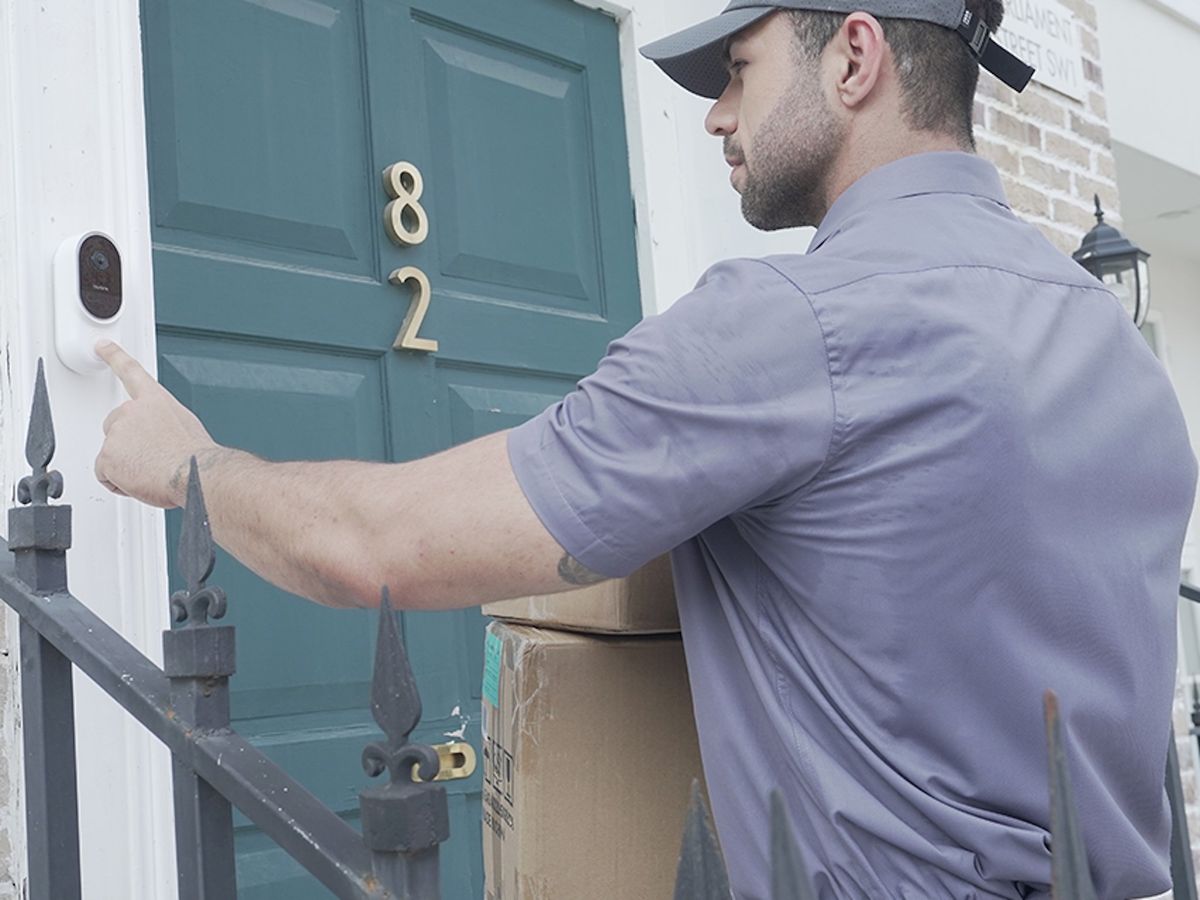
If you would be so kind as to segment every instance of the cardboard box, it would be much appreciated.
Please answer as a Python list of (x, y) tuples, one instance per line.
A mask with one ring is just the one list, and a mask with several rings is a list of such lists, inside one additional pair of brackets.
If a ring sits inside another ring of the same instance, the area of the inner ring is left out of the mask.
[(590, 636), (493, 621), (488, 627), (483, 696), (483, 842), (487, 900), (589, 900), (593, 898), (670, 898), (673, 893), (691, 782), (703, 777), (681, 642), (674, 636), (628, 637)]
[(488, 603), (482, 607), (484, 613), (501, 619), (594, 633), (667, 633), (680, 631), (669, 557), (661, 556), (624, 579), (615, 579), (574, 591)]

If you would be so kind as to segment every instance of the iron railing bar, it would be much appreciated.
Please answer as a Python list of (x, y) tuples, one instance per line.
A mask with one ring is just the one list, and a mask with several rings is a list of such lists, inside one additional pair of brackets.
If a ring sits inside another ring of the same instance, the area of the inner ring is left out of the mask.
[(1180, 596), (1191, 601), (1200, 603), (1200, 587), (1195, 586), (1185, 582), (1180, 584)]
[(361, 835), (305, 788), (285, 775), (270, 759), (236, 732), (198, 734), (187, 746), (194, 751), (189, 755), (177, 754), (293, 858), (340, 898), (383, 898), (392, 896), (379, 885), (373, 873), (372, 861)]
[(168, 679), (158, 667), (70, 593), (35, 596), (17, 576), (7, 541), (0, 537), (0, 596), (18, 615), (169, 748), (336, 895), (345, 898), (383, 898), (389, 895), (372, 874), (372, 860), (360, 834), (242, 737), (232, 732), (203, 734), (172, 714)]
[(169, 681), (160, 669), (70, 593), (58, 593), (42, 596), (31, 593), (16, 572), (6, 539), (0, 537), (0, 598), (17, 612), (23, 622), (27, 623), (141, 722), (148, 725), (163, 710), (170, 708)]
[(1166, 783), (1172, 824), (1170, 854), (1173, 900), (1197, 900), (1196, 874), (1191, 851), (1186, 809), (1174, 729), (1168, 745), (1168, 757)]
[(22, 714), (24, 744), (29, 878), (29, 900), (78, 900), (82, 896), (79, 839), (77, 771), (71, 662), (23, 620), (20, 627)]

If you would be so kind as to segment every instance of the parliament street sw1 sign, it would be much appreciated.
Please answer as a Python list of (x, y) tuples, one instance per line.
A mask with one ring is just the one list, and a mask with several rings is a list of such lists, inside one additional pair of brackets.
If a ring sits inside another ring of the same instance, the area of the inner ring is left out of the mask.
[(1006, 49), (1037, 68), (1033, 80), (1077, 100), (1086, 100), (1088, 90), (1083, 77), (1079, 33), (1073, 12), (1055, 0), (1007, 0), (1001, 27), (996, 35), (998, 42)]

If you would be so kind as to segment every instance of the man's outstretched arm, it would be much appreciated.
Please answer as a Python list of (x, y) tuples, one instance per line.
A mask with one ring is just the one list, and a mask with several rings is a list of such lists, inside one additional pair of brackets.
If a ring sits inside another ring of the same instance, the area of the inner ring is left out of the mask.
[(217, 542), (262, 577), (287, 590), (332, 606), (374, 606), (385, 583), (398, 607), (434, 609), (464, 607), (502, 598), (552, 592), (604, 579), (568, 556), (536, 517), (511, 470), (504, 433), (491, 435), (427, 458), (402, 464), (345, 461), (276, 463), (215, 443), (200, 422), (122, 349), (112, 343), (98, 348), (131, 397), (104, 422), (105, 440), (96, 462), (96, 475), (109, 489), (166, 509), (184, 504), (188, 461), (193, 454), (198, 460), (211, 526)]

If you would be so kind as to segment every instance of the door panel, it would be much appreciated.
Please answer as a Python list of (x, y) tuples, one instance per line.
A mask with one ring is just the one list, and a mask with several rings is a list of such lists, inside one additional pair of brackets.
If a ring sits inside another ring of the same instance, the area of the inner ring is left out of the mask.
[[(164, 384), (200, 415), (218, 440), (275, 459), (409, 460), (520, 423), (560, 398), (640, 316), (615, 22), (570, 0), (434, 0), (418, 5), (394, 0), (142, 0), (160, 374)], [(356, 827), (361, 748), (379, 736), (367, 712), (376, 614), (320, 608), (267, 585), (222, 552), (214, 581), (230, 592), (229, 621), (238, 626), (238, 672), (231, 684), (235, 727)], [(402, 635), (422, 695), (424, 714), (415, 741), (466, 740), (479, 751), (484, 617), (474, 608), (447, 612), (404, 612)], [(448, 782), (452, 839), (442, 852), (443, 896), (450, 900), (482, 897), (480, 770), (466, 780)], [(239, 815), (236, 824), (240, 898), (300, 900), (328, 895)], [(400, 160), (415, 164), (423, 176), (429, 239), (416, 246), (398, 246), (385, 233), (383, 168)], [(410, 306), (410, 289), (388, 283), (392, 270), (418, 266), (432, 283), (431, 307), (419, 335), (440, 342), (436, 354), (391, 348)], [(401, 497), (394, 497), (395, 516), (421, 516)], [(168, 515), (168, 541), (178, 540), (178, 513)]]
[[(434, 159), (434, 182), (441, 187), (433, 210), (438, 226), (440, 270), (445, 277), (487, 283), (497, 295), (524, 303), (599, 313), (600, 279), (592, 180), (589, 176), (585, 72), (525, 48), (492, 42), (487, 35), (464, 33), (430, 21), (417, 29), (424, 51), (430, 142), (444, 151)], [(537, 214), (553, 208), (553, 215)]]
[(164, 241), (169, 230), (187, 231), (187, 246), (287, 263), (303, 263), (366, 276), (374, 273), (373, 179), (369, 178), (369, 135), (361, 53), (361, 23), (355, 0), (318, 3), (307, 0), (209, 0), (205, 3), (146, 3), (146, 38), (153, 46), (170, 49), (169, 56), (156, 55), (151, 90), (154, 216)]
[[(398, 289), (374, 279), (337, 276), (312, 270), (211, 253), (176, 243), (154, 245), (157, 320), (169, 324), (174, 333), (208, 334), (214, 332), (267, 343), (317, 345), (355, 354), (364, 354), (382, 365), (403, 319), (406, 303)], [(177, 241), (189, 237), (177, 232), (171, 236)]]

